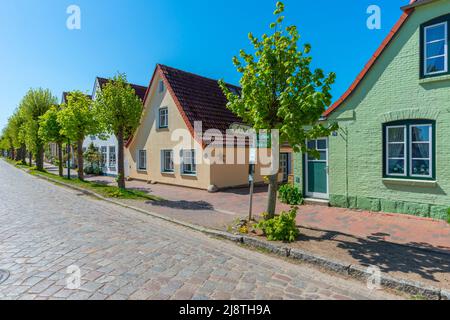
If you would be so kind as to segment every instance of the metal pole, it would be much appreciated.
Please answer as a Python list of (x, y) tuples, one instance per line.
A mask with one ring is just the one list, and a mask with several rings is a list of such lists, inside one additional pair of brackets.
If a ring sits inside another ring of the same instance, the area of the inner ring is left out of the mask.
[(70, 158), (71, 154), (70, 149), (70, 140), (68, 140), (67, 153), (68, 151), (68, 163), (67, 167), (68, 173), (68, 177), (67, 177), (69, 181), (71, 178), (71, 174), (70, 169), (71, 163)]
[(252, 216), (252, 210), (253, 200), (254, 186), (254, 182), (252, 181), (250, 185), (250, 194), (249, 211), (249, 221), (252, 221), (253, 217)]
[(254, 178), (255, 166), (254, 164), (250, 164), (250, 172), (249, 176), (250, 184), (250, 190), (249, 209), (249, 222), (253, 220), (252, 211), (253, 203), (254, 185)]

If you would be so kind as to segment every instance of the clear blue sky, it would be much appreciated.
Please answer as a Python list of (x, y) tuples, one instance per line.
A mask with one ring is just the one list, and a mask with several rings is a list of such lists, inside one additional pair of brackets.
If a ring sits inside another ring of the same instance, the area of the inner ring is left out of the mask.
[[(274, 0), (131, 0), (127, 1), (111, 0), (3, 0), (0, 11), (0, 37), (2, 44), (0, 51), (0, 129), (2, 128), (28, 89), (38, 87), (49, 88), (59, 98), (63, 91), (78, 89), (91, 92), (96, 76), (110, 77), (118, 71), (126, 73), (130, 82), (147, 86), (156, 63), (161, 63), (213, 78), (222, 78), (231, 83), (238, 83), (239, 78), (230, 60), (242, 48), (249, 48), (247, 37), (248, 31), (260, 35), (268, 30), (269, 23), (273, 21)], [(285, 0), (287, 23), (298, 25), (303, 41), (311, 43), (313, 48), (314, 65), (337, 73), (337, 81), (333, 90), (335, 100), (347, 88), (382, 41), (401, 14), (400, 6), (407, 4), (408, 0)], [(382, 11), (382, 30), (370, 30), (366, 27), (367, 7), (373, 4), (380, 6)], [(71, 3), (81, 7), (81, 30), (67, 30), (66, 25), (66, 9)]]

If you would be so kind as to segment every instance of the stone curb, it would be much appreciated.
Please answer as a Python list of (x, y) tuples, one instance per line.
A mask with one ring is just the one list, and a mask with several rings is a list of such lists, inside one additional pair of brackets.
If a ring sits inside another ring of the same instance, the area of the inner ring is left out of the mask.
[[(351, 265), (316, 255), (310, 253), (299, 249), (293, 249), (266, 241), (247, 236), (242, 236), (222, 231), (207, 228), (185, 222), (132, 206), (102, 196), (92, 191), (81, 188), (44, 176), (38, 174), (34, 176), (78, 191), (104, 201), (154, 217), (215, 237), (220, 238), (239, 243), (242, 243), (252, 247), (263, 249), (283, 257), (287, 257), (299, 261), (318, 266), (326, 270), (338, 273), (342, 275), (349, 276), (358, 280), (366, 281), (374, 275), (367, 271), (364, 267), (357, 265)], [(433, 300), (450, 300), (450, 291), (425, 285), (419, 282), (393, 278), (385, 274), (381, 274), (381, 285), (386, 288), (393, 289), (412, 295), (418, 295)], [(17, 168), (27, 172), (29, 170)]]

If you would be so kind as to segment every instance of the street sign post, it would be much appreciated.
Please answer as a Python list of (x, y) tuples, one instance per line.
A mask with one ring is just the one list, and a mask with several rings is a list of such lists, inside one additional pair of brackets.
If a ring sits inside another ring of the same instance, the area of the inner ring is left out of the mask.
[(249, 221), (252, 221), (253, 218), (252, 213), (253, 200), (254, 186), (254, 178), (255, 170), (257, 159), (257, 152), (256, 141), (255, 141), (250, 149), (249, 160), (249, 177), (250, 189), (249, 210)]
[(70, 167), (71, 166), (70, 159), (71, 156), (70, 151), (70, 140), (68, 140), (67, 150), (68, 156), (67, 171), (68, 169), (68, 180), (72, 179), (71, 178)]

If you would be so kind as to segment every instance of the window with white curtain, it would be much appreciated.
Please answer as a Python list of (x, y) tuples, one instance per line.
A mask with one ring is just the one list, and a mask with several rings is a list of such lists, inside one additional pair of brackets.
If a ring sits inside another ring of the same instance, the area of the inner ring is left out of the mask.
[(431, 179), (435, 178), (435, 170), (434, 166), (435, 156), (434, 144), (435, 126), (433, 121), (420, 120), (416, 121), (409, 121), (397, 122), (385, 125), (384, 139), (385, 169), (384, 176), (389, 177), (420, 179)]

